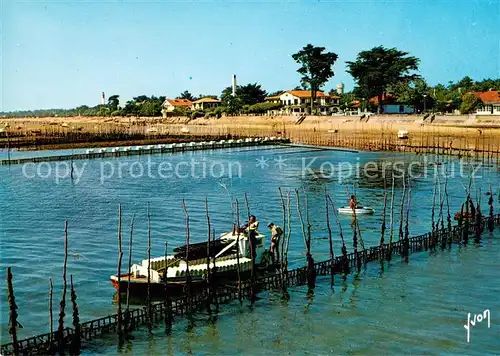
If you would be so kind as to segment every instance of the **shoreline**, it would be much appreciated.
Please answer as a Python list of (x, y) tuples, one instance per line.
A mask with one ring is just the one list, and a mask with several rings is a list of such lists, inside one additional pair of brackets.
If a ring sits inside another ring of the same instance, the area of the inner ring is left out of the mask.
[[(476, 118), (457, 116), (437, 117), (432, 123), (426, 122), (423, 116), (413, 115), (398, 116), (388, 115), (379, 115), (367, 119), (357, 116), (310, 116), (298, 124), (296, 116), (241, 116), (190, 120), (186, 118), (113, 118), (39, 118), (9, 119), (2, 124), (8, 123), (9, 137), (4, 132), (0, 139), (0, 148), (15, 148), (23, 151), (141, 145), (178, 142), (201, 141), (247, 137), (281, 137), (291, 139), (293, 143), (330, 147), (339, 147), (371, 151), (387, 151), (448, 154), (493, 158), (500, 158), (500, 117)], [(398, 139), (398, 130), (408, 130), (408, 139)]]

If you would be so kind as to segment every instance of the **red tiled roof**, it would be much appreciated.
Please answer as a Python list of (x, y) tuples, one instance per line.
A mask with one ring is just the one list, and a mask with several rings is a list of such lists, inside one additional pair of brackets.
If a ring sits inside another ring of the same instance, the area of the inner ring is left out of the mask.
[[(294, 96), (301, 98), (310, 98), (311, 96), (311, 91), (309, 90), (289, 90), (285, 92), (288, 93), (289, 93)], [(316, 97), (323, 97), (328, 96), (323, 93), (324, 92), (318, 91), (316, 93)]]
[(484, 103), (499, 103), (500, 101), (500, 91), (489, 91), (485, 92), (473, 92), (471, 93), (475, 95)]
[(280, 95), (277, 95), (266, 97), (266, 100), (275, 100), (279, 99), (282, 94), (278, 94)]
[[(396, 98), (391, 94), (383, 94), (382, 96), (382, 100), (384, 103), (388, 103), (396, 101)], [(369, 101), (375, 105), (378, 105), (379, 103), (378, 96), (376, 96), (369, 99)]]
[[(266, 100), (275, 100), (281, 98), (279, 97), (285, 93), (288, 93), (296, 97), (303, 98), (310, 98), (311, 96), (311, 91), (307, 90), (288, 90), (280, 94), (274, 96), (266, 97)], [(333, 99), (340, 99), (340, 96), (334, 95), (329, 95), (319, 91), (316, 92), (316, 96), (317, 98), (324, 97), (329, 97)]]
[(192, 103), (190, 100), (186, 99), (166, 99), (165, 102), (167, 102), (171, 105), (175, 107), (188, 107), (192, 105)]

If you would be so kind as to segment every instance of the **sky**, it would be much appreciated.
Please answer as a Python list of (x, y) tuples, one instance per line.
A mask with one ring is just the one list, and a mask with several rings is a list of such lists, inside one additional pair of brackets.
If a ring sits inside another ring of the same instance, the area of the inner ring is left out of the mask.
[(200, 0), (172, 1), (109, 0), (97, 1), (72, 0), (34, 1), (0, 0), (1, 64), (0, 111), (52, 108), (70, 108), (85, 104), (91, 106), (99, 104), (102, 91), (107, 96), (119, 94), (121, 103), (139, 95), (175, 97), (187, 89), (193, 94), (219, 95), (224, 88), (231, 85), (232, 75), (236, 73), (238, 84), (259, 83), (269, 92), (291, 89), (300, 84), (299, 66), (290, 56), (309, 43), (337, 53), (339, 57), (334, 66), (335, 75), (323, 88), (328, 91), (343, 82), (347, 91), (354, 87), (353, 79), (346, 71), (346, 61), (353, 61), (359, 52), (380, 45), (397, 48), (420, 58), (420, 74), (432, 85), (457, 81), (467, 74), (475, 80), (500, 77), (500, 0), (444, 0), (284, 1), (204, 1)]

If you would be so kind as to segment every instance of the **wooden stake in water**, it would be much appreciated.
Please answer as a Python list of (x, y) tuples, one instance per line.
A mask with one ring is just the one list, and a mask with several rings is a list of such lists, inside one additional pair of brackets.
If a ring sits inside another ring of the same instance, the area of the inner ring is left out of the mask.
[(390, 225), (389, 244), (389, 248), (387, 256), (387, 259), (390, 261), (392, 257), (392, 244), (393, 240), (394, 224), (394, 207), (395, 187), (395, 178), (393, 175), (392, 180), (392, 189), (391, 196), (390, 217)]
[(400, 209), (400, 217), (399, 236), (399, 237), (400, 242), (404, 235), (403, 233), (404, 213), (404, 204), (406, 196), (405, 197), (406, 191), (406, 185), (405, 181), (406, 177), (404, 174), (403, 179), (403, 189), (401, 202)]
[(72, 338), (71, 349), (71, 355), (79, 355), (81, 347), (81, 332), (80, 327), (79, 314), (77, 302), (77, 296), (74, 287), (73, 282), (72, 275), (70, 275), (70, 293), (73, 309), (73, 322), (74, 334)]
[(284, 232), (283, 231), (283, 236), (281, 240), (281, 245), (279, 249), (279, 253), (277, 257), (277, 263), (281, 263), (279, 262), (283, 260), (284, 249), (286, 237), (286, 222), (287, 224), (286, 217), (286, 210), (284, 198), (280, 187), (278, 187), (279, 194), (281, 203), (282, 203), (283, 220), (283, 224), (282, 224)]
[(128, 279), (127, 284), (126, 305), (126, 309), (124, 317), (125, 321), (125, 329), (128, 331), (130, 327), (130, 314), (129, 310), (130, 288), (131, 276), (132, 254), (132, 248), (133, 234), (135, 218), (135, 213), (134, 213), (131, 220), (130, 229), (129, 247), (128, 268)]
[(210, 307), (212, 295), (211, 290), (212, 292), (212, 281), (213, 283), (211, 268), (210, 270), (211, 248), (211, 229), (209, 213), (208, 206), (208, 200), (206, 197), (205, 201), (205, 205), (207, 225), (207, 272), (206, 276), (207, 290), (207, 311), (211, 314), (211, 309)]
[(410, 211), (411, 195), (411, 191), (412, 191), (409, 178), (408, 179), (408, 187), (409, 185), (408, 193), (408, 197), (406, 215), (405, 231), (404, 235), (403, 246), (403, 258), (405, 262), (408, 262), (409, 250), (409, 215)]
[[(449, 200), (449, 195), (447, 189), (447, 178), (446, 176), (445, 183), (444, 194), (445, 194), (447, 209), (447, 227), (451, 232), (452, 227), (452, 223), (451, 218)], [(449, 234), (450, 238), (449, 240), (449, 244), (451, 244), (451, 234)]]
[(240, 233), (239, 204), (238, 200), (236, 198), (236, 216), (237, 232), (236, 230), (237, 236), (237, 243), (236, 241), (237, 247), (237, 267), (238, 289), (238, 298), (240, 302), (241, 305), (242, 303), (241, 283), (241, 279), (240, 258), (240, 247), (239, 249)]
[(309, 214), (308, 203), (308, 199), (307, 194), (305, 190), (305, 188), (303, 188), (304, 193), (305, 207), (306, 216), (307, 228), (307, 250), (310, 255), (311, 252), (311, 224)]
[(341, 251), (342, 253), (342, 271), (345, 275), (349, 273), (349, 265), (347, 257), (347, 250), (343, 234), (342, 227), (339, 220), (332, 198), (328, 194), (328, 199), (330, 203), (335, 217), (342, 243)]
[(298, 189), (295, 189), (296, 196), (296, 200), (297, 210), (299, 217), (301, 225), (303, 238), (306, 250), (306, 254), (310, 253), (309, 252), (307, 238), (304, 221), (303, 219), (301, 210), (300, 205), (300, 201)]
[(387, 190), (385, 176), (384, 178), (384, 200), (383, 217), (381, 229), (381, 233), (380, 246), (383, 246), (384, 244), (384, 237), (386, 229), (386, 217), (387, 197)]
[(489, 188), (489, 194), (488, 205), (490, 206), (489, 210), (488, 229), (491, 232), (495, 231), (494, 230), (494, 205), (493, 207), (494, 202), (492, 188), (490, 183)]
[(53, 285), (52, 280), (53, 279), (49, 278), (49, 301), (48, 305), (49, 311), (49, 327), (50, 333), (49, 338), (49, 342), (51, 345), (52, 348), (53, 336), (53, 312), (52, 307), (53, 289)]
[[(256, 239), (255, 239), (257, 231), (252, 231), (249, 224), (248, 233), (248, 238), (250, 246), (251, 256), (251, 286), (252, 284), (251, 290), (251, 294), (250, 299), (252, 303), (255, 301), (256, 293), (255, 287), (256, 273)], [(248, 219), (248, 223), (250, 220), (251, 215), (250, 211), (248, 197), (246, 192), (245, 195), (245, 202), (247, 211)]]
[(330, 257), (330, 265), (331, 283), (331, 287), (333, 287), (334, 283), (334, 254), (333, 250), (332, 233), (329, 217), (328, 198), (328, 194), (326, 188), (325, 189), (325, 203), (326, 221), (329, 239)]
[(149, 203), (148, 201), (147, 208), (148, 233), (148, 245), (147, 249), (148, 259), (147, 284), (147, 306), (148, 322), (148, 326), (150, 330), (151, 328), (152, 318), (151, 295), (151, 271), (150, 273), (151, 267), (151, 228), (150, 221), (151, 223), (150, 212), (150, 208)]
[(288, 251), (291, 234), (291, 194), (290, 189), (287, 194), (287, 222), (288, 226), (286, 228), (287, 232), (286, 241), (284, 248), (282, 262), (281, 260), (282, 266), (281, 270), (282, 272), (282, 300), (289, 300), (290, 296), (287, 289), (288, 287)]
[(432, 233), (434, 233), (436, 229), (435, 218), (435, 209), (436, 197), (437, 179), (437, 174), (435, 173), (434, 187), (433, 191), (432, 206), (431, 220), (432, 222)]
[(18, 323), (17, 319), (18, 315), (17, 310), (18, 308), (16, 304), (15, 299), (13, 288), (11, 267), (7, 267), (7, 280), (8, 294), (9, 312), (10, 310), (9, 317), (9, 332), (11, 335), (13, 347), (13, 351), (14, 355), (19, 355), (19, 347), (17, 339), (17, 330), (16, 330)]
[(122, 247), (122, 211), (121, 204), (119, 204), (118, 211), (118, 264), (117, 268), (118, 288), (118, 293), (117, 316), (117, 332), (120, 336), (122, 333), (122, 318), (121, 295), (121, 267), (123, 254)]
[(65, 306), (65, 301), (67, 289), (67, 283), (66, 274), (68, 251), (68, 223), (66, 219), (65, 223), (65, 227), (64, 231), (65, 235), (64, 252), (63, 277), (63, 291), (61, 300), (60, 305), (59, 322), (58, 327), (58, 345), (59, 353), (63, 354), (64, 352), (65, 341), (64, 334), (64, 328)]
[(184, 199), (182, 201), (182, 205), (185, 216), (186, 222), (186, 253), (185, 257), (186, 261), (186, 268), (185, 281), (186, 293), (188, 304), (188, 310), (191, 311), (191, 281), (189, 267), (189, 252), (190, 236), (189, 219), (189, 215), (187, 211)]
[(168, 262), (167, 257), (168, 245), (166, 240), (165, 242), (165, 251), (164, 249), (165, 266), (163, 272), (164, 294), (163, 303), (164, 311), (164, 315), (165, 329), (167, 334), (170, 334), (171, 330), (172, 321), (172, 317), (171, 304), (168, 291), (168, 282), (167, 278), (168, 274)]

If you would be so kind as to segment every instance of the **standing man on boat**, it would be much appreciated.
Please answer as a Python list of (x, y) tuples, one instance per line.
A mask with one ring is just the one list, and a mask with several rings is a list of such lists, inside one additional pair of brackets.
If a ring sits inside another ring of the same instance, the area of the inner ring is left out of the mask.
[(267, 226), (271, 231), (271, 245), (270, 250), (273, 264), (279, 262), (279, 240), (283, 233), (283, 231), (281, 227), (276, 225), (272, 222), (267, 225)]
[(255, 257), (256, 250), (255, 248), (255, 244), (256, 242), (255, 237), (257, 234), (259, 223), (254, 215), (250, 215), (248, 223), (241, 228), (244, 232), (248, 234), (248, 238), (250, 243), (250, 248), (251, 256)]

